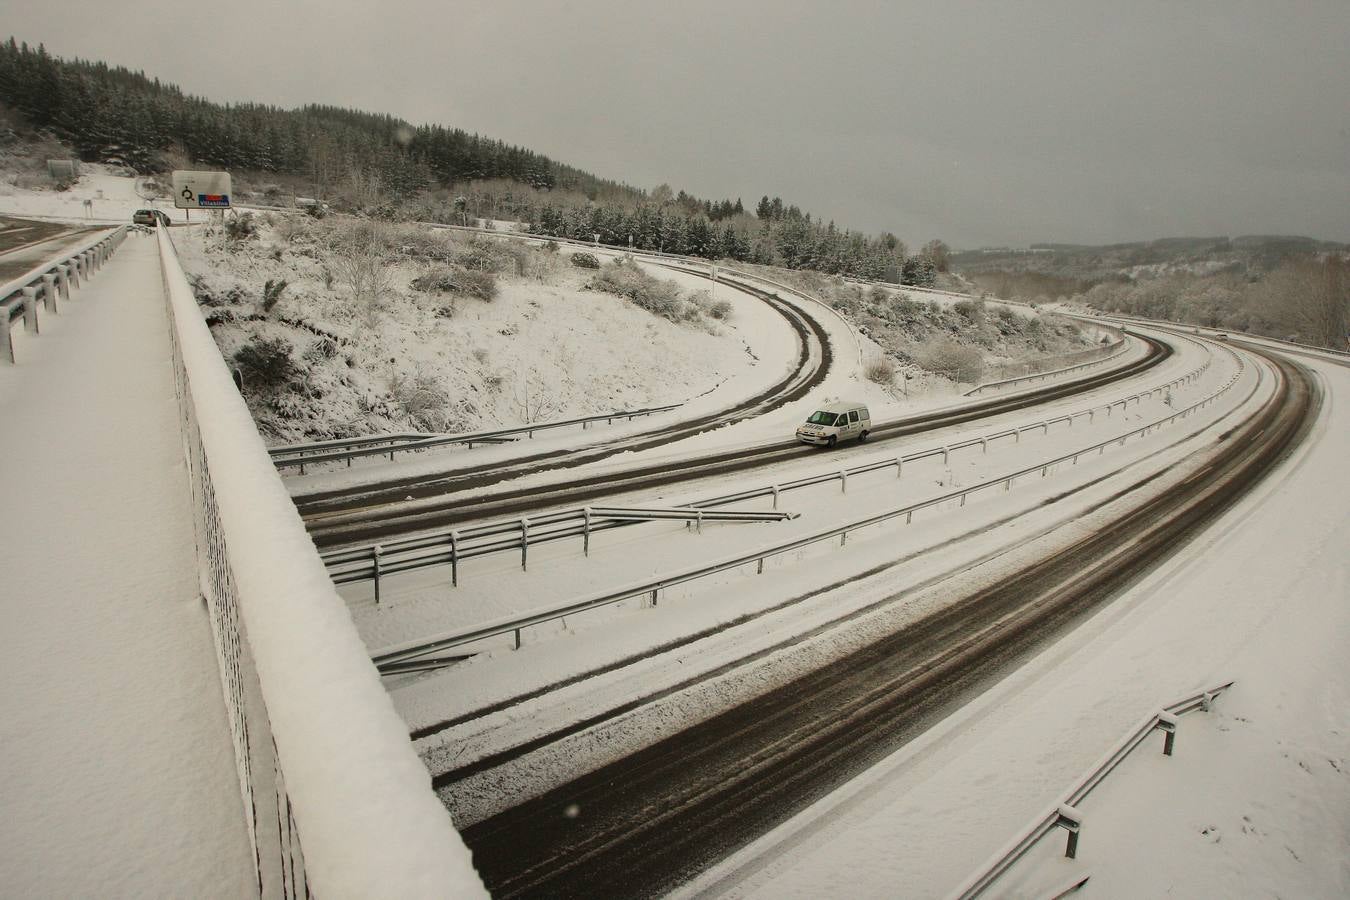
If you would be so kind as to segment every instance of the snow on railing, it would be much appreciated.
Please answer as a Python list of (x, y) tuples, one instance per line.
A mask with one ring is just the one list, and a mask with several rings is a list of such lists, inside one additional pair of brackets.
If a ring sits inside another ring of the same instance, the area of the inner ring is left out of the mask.
[(472, 448), (474, 443), (489, 444), (508, 442), (523, 434), (532, 439), (534, 432), (581, 425), (584, 431), (590, 423), (604, 421), (611, 425), (615, 419), (649, 416), (676, 409), (684, 404), (679, 403), (657, 407), (601, 413), (571, 419), (529, 424), (494, 430), (454, 434), (427, 433), (367, 436), (269, 448), (269, 452), (277, 469), (298, 465), (302, 475), (306, 464), (346, 460), (349, 466), (353, 458), (388, 454), (392, 462), (396, 452), (413, 452), (461, 444)]
[(1087, 350), (1046, 358), (1028, 363), (1022, 363), (1001, 367), (1000, 375), (1007, 376), (1010, 371), (1021, 370), (1022, 374), (981, 383), (962, 396), (975, 396), (988, 389), (1006, 387), (1032, 381), (1059, 376), (1097, 365), (1115, 358), (1124, 353), (1129, 348), (1124, 333), (1114, 328), (1110, 328), (1119, 335), (1114, 342)]
[(40, 332), (38, 304), (40, 298), (47, 313), (57, 314), (59, 300), (70, 301), (72, 286), (77, 288), (105, 263), (125, 238), (127, 228), (119, 227), (87, 242), (75, 251), (64, 252), (0, 287), (0, 361), (15, 364), (16, 360), (12, 330), (16, 320), (22, 317), (27, 333), (37, 336)]
[(193, 495), (201, 589), (210, 614), (235, 746), (238, 777), (262, 896), (387, 897), (486, 896), (447, 811), (431, 790), (429, 774), (409, 744), (407, 729), (384, 691), (362, 643), (268, 457), (265, 448), (199, 311), (167, 233), (158, 232), (187, 468)]
[(1098, 761), (1063, 798), (1055, 802), (1005, 847), (996, 852), (984, 866), (949, 895), (949, 900), (972, 900), (985, 892), (1038, 842), (1057, 828), (1063, 828), (1067, 835), (1065, 856), (1076, 859), (1079, 837), (1084, 819), (1080, 806), (1090, 793), (1154, 731), (1164, 732), (1163, 754), (1170, 757), (1173, 753), (1179, 716), (1195, 710), (1209, 710), (1215, 697), (1233, 686), (1234, 682), (1230, 681), (1181, 699), (1144, 718), (1139, 725)]

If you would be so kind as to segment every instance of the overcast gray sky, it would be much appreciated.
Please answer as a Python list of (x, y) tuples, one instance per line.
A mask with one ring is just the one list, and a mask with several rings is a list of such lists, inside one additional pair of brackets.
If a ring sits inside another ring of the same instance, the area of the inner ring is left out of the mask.
[(1147, 0), (923, 3), (773, 0), (662, 2), (399, 0), (247, 0), (209, 5), (191, 0), (0, 0), (0, 27), (55, 53), (128, 65), (217, 101), (249, 100), (289, 106), (318, 101), (455, 126), (519, 144), (601, 175), (649, 189), (662, 181), (707, 198), (777, 196), (845, 227), (894, 231), (912, 245), (940, 236), (957, 247), (1051, 241), (1098, 243), (1186, 235), (1285, 233), (1350, 242), (1350, 3), (1345, 0), (1158, 2)]

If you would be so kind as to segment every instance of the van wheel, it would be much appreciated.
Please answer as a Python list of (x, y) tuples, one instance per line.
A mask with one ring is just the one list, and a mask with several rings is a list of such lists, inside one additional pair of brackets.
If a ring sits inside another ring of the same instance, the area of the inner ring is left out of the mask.
[(864, 430), (860, 434), (858, 439), (860, 443), (865, 443), (869, 435), (869, 431)]
[(827, 444), (827, 448), (832, 449), (836, 446), (837, 440), (837, 436), (831, 435), (828, 439)]

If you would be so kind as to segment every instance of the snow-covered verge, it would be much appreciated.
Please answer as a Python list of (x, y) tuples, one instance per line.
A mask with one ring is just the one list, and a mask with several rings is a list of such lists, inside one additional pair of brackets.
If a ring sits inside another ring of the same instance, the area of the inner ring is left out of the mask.
[[(214, 502), (217, 521), (208, 518), (202, 537), (224, 554), (230, 578), (225, 580), (242, 622), (284, 779), (284, 790), (302, 840), (307, 883), (323, 896), (480, 896), (483, 888), (445, 810), (430, 791), (426, 771), (408, 745), (403, 727), (367, 658), (355, 630), (265, 452), (263, 444), (204, 323), (165, 229), (157, 232), (173, 326), (172, 337), (181, 359), (191, 446), (197, 446), (191, 430), (199, 431), (204, 471), (195, 472), (203, 486), (197, 502)], [(213, 570), (203, 583), (217, 591), (221, 560), (204, 560)]]
[[(354, 219), (311, 220), (300, 215), (259, 215), (256, 235), (235, 241), (214, 230), (191, 233), (180, 240), (183, 262), (224, 357), (241, 370), (245, 397), (262, 433), (283, 442), (405, 430), (472, 431), (687, 401), (758, 365), (735, 313), (692, 291), (670, 301), (668, 315), (654, 314), (615, 294), (590, 288), (599, 273), (570, 265), (570, 252), (476, 238), (413, 226), (375, 226), (376, 261), (365, 273), (351, 266), (353, 232), (366, 226)], [(268, 348), (283, 371), (274, 376), (253, 361), (259, 348)]]
[(891, 896), (900, 884), (913, 896), (941, 896), (951, 890), (1074, 782), (1142, 716), (1196, 688), (1236, 679), (1210, 712), (1182, 717), (1174, 757), (1162, 757), (1159, 736), (1139, 748), (1084, 804), (1085, 821), (1076, 861), (1063, 859), (1063, 834), (1053, 834), (996, 886), (994, 896), (1047, 896), (1083, 875), (1091, 878), (1077, 896), (1273, 896), (1344, 897), (1350, 889), (1350, 657), (1350, 563), (1350, 518), (1343, 504), (1328, 501), (1328, 488), (1342, 484), (1350, 437), (1345, 421), (1350, 369), (1317, 364), (1318, 376), (1329, 389), (1323, 415), (1309, 443), (1201, 539), (1060, 642), (892, 758), (750, 846), (681, 892), (680, 896), (809, 897), (847, 885), (855, 896)]
[(87, 163), (81, 165), (81, 174), (78, 180), (66, 190), (17, 185), (10, 179), (0, 179), (0, 212), (12, 215), (80, 222), (128, 224), (137, 209), (155, 207), (163, 209), (178, 221), (182, 219), (182, 212), (175, 212), (171, 205), (147, 201), (137, 193), (137, 180), (119, 167)]

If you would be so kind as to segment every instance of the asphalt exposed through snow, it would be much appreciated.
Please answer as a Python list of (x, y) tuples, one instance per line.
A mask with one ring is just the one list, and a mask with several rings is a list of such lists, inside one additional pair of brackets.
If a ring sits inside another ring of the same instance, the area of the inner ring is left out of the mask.
[[(1255, 415), (1219, 440), (1215, 458), (1183, 484), (1135, 507), (1114, 525), (954, 605), (781, 688), (463, 831), (479, 870), (494, 896), (595, 897), (655, 896), (679, 884), (917, 736), (952, 707), (970, 700), (1002, 673), (1101, 605), (1177, 550), (1252, 487), (1307, 434), (1321, 401), (1307, 371), (1276, 357), (1280, 387)], [(439, 788), (453, 790), (453, 774), (437, 778)]]

